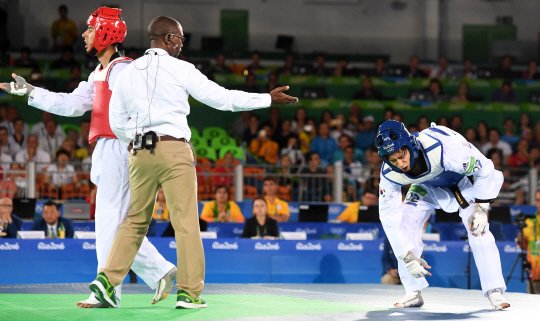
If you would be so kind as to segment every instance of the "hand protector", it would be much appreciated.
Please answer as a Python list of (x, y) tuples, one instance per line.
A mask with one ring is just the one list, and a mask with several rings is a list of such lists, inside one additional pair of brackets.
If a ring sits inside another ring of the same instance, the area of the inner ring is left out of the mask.
[(15, 82), (10, 82), (9, 84), (5, 84), (2, 86), (5, 91), (11, 94), (12, 94), (20, 96), (30, 96), (33, 91), (34, 91), (34, 87), (32, 85), (28, 84), (24, 78), (20, 76), (15, 76), (17, 77), (14, 77)]
[(488, 218), (486, 213), (487, 207), (483, 204), (476, 204), (473, 209), (473, 213), (468, 217), (469, 228), (474, 236), (482, 235), (485, 233), (488, 225)]
[(431, 272), (430, 274), (425, 268), (431, 269), (429, 268), (431, 268), (427, 263), (426, 261), (420, 258), (417, 258), (412, 252), (408, 252), (406, 256), (403, 259), (406, 265), (408, 272), (415, 278), (421, 278), (427, 275), (431, 276)]

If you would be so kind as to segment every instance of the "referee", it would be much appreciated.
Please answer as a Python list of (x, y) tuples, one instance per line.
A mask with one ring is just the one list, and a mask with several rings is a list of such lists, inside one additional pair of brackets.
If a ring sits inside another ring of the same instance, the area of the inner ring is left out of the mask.
[(191, 134), (187, 121), (190, 110), (188, 99), (190, 95), (204, 104), (223, 111), (242, 111), (269, 107), (272, 103), (277, 104), (295, 103), (299, 100), (283, 93), (287, 86), (274, 89), (270, 94), (255, 94), (225, 89), (209, 80), (190, 63), (177, 59), (182, 49), (184, 40), (182, 27), (177, 20), (162, 16), (153, 20), (148, 27), (148, 35), (151, 41), (151, 46), (142, 57), (130, 64), (117, 78), (110, 102), (109, 118), (112, 131), (122, 141), (129, 144), (129, 177), (131, 193), (131, 201), (126, 219), (119, 227), (110, 251), (106, 264), (90, 287), (100, 302), (112, 307), (116, 306), (113, 291), (114, 287), (122, 283), (147, 232), (159, 187), (163, 187), (177, 244), (177, 308), (205, 308), (207, 303), (199, 297), (204, 287), (205, 269), (204, 251), (199, 230), (197, 202), (197, 187), (195, 165), (195, 154), (188, 144)]

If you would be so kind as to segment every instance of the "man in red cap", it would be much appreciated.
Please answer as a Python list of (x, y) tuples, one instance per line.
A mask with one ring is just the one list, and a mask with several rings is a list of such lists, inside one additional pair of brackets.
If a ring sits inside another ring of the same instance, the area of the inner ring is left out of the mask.
[[(28, 105), (62, 116), (80, 116), (92, 109), (89, 143), (98, 140), (92, 158), (91, 181), (98, 186), (96, 201), (96, 247), (98, 262), (98, 270), (104, 266), (117, 229), (128, 213), (130, 199), (127, 144), (118, 140), (112, 131), (109, 122), (109, 103), (115, 81), (122, 70), (131, 63), (132, 59), (120, 56), (117, 50), (117, 44), (124, 41), (127, 31), (126, 24), (121, 17), (121, 9), (101, 7), (91, 14), (87, 22), (88, 28), (82, 35), (86, 44), (86, 51), (89, 55), (97, 57), (100, 63), (90, 75), (87, 81), (82, 81), (72, 93), (55, 93), (30, 85), (21, 77), (13, 74), (14, 82), (0, 84), (0, 88), (9, 93), (22, 96), (29, 96)], [(176, 266), (165, 260), (152, 244), (145, 238), (131, 268), (156, 292), (152, 304), (164, 299), (169, 293), (176, 277)], [(78, 307), (89, 308), (106, 307), (97, 300), (92, 293), (89, 299), (77, 303)], [(120, 302), (121, 284), (115, 288), (117, 302)]]

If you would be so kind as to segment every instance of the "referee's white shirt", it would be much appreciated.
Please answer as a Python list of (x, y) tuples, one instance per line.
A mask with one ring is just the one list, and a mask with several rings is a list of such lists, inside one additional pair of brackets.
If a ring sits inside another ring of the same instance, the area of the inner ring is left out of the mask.
[(272, 104), (270, 94), (258, 94), (226, 89), (209, 80), (192, 64), (170, 56), (164, 49), (153, 48), (147, 50), (144, 56), (137, 59), (120, 73), (115, 83), (109, 107), (109, 119), (111, 128), (114, 133), (122, 142), (129, 143), (134, 137), (135, 133), (154, 131), (159, 136), (167, 135), (190, 140), (191, 134), (187, 121), (187, 116), (190, 112), (188, 101), (189, 96), (215, 109), (226, 111), (237, 111), (250, 110), (268, 107)]

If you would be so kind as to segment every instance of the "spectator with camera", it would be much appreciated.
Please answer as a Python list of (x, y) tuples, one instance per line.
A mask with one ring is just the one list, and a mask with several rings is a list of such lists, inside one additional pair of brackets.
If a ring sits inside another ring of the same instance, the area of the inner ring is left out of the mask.
[(279, 158), (279, 145), (269, 137), (273, 136), (272, 135), (272, 130), (270, 126), (266, 124), (258, 133), (257, 138), (253, 139), (250, 144), (250, 151), (256, 156), (260, 158), (267, 163), (272, 164), (276, 164)]

